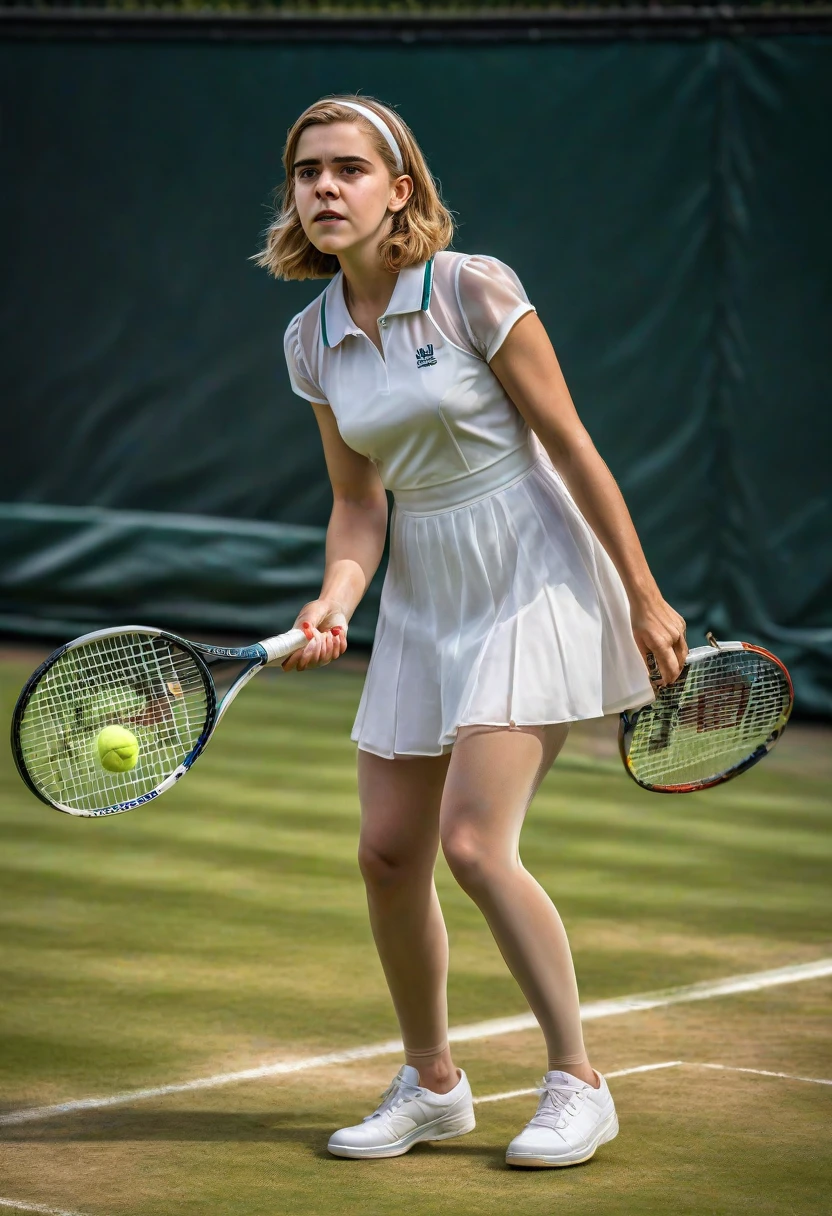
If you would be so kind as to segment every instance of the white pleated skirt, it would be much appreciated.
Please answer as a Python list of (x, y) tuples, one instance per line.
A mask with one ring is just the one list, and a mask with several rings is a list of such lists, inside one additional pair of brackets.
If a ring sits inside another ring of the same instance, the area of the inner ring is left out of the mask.
[(489, 468), (443, 485), (395, 493), (389, 555), (372, 653), (351, 737), (358, 747), (382, 757), (443, 754), (452, 749), (459, 726), (474, 724), (516, 726), (577, 721), (642, 706), (655, 699), (644, 662), (633, 639), (627, 595), (614, 565), (585, 520), (541, 444), (531, 432), (529, 446), (514, 451)]

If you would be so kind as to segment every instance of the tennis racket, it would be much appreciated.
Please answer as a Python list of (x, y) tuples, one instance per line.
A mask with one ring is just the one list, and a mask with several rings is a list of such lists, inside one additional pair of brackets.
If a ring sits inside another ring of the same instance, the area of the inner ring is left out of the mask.
[[(245, 684), (265, 666), (306, 645), (309, 639), (299, 628), (246, 647), (224, 647), (192, 642), (160, 629), (141, 625), (94, 631), (56, 649), (31, 676), (16, 702), (12, 722), (12, 749), (20, 776), (38, 798), (56, 809), (76, 816), (97, 817), (120, 813), (148, 803), (167, 791), (190, 769), (204, 749), (226, 710)], [(124, 773), (107, 771), (99, 757), (97, 741), (102, 730), (115, 725), (131, 732), (139, 746), (135, 766)], [(212, 661), (243, 662), (241, 671), (220, 701), (208, 663)]]
[(692, 792), (724, 782), (749, 769), (770, 751), (784, 730), (793, 706), (793, 688), (789, 673), (782, 662), (765, 649), (740, 641), (717, 642), (712, 633), (706, 635), (710, 644), (689, 651), (685, 665), (676, 680), (658, 691), (655, 701), (644, 708), (620, 714), (619, 749), (627, 772), (644, 790), (668, 793)]

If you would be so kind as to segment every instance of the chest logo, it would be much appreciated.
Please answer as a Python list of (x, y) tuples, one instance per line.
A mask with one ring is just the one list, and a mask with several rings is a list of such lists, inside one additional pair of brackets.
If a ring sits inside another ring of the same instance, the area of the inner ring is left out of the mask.
[(434, 349), (433, 344), (429, 344), (424, 347), (417, 348), (416, 353), (416, 364), (417, 368), (422, 368), (434, 365), (438, 362), (434, 356)]

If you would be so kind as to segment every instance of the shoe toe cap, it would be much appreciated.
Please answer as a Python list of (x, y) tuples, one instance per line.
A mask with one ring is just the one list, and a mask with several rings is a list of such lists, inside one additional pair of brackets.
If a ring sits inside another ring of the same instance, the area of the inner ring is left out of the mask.
[(362, 1123), (340, 1129), (333, 1133), (328, 1142), (329, 1148), (344, 1148), (369, 1147), (381, 1143), (382, 1139), (379, 1135), (378, 1130), (367, 1124)]
[(537, 1153), (551, 1153), (563, 1148), (564, 1142), (557, 1132), (539, 1127), (527, 1127), (516, 1136), (509, 1145), (507, 1151), (511, 1155), (533, 1155)]

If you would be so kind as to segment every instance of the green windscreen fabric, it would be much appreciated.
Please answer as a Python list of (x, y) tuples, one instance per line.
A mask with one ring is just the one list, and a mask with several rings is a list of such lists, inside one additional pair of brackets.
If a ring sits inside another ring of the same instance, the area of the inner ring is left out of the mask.
[[(290, 392), (281, 350), (284, 326), (325, 284), (277, 284), (250, 261), (266, 224), (286, 130), (308, 102), (329, 92), (362, 90), (395, 104), (414, 129), (460, 223), (454, 248), (495, 255), (515, 268), (551, 335), (582, 418), (622, 488), (662, 593), (686, 617), (691, 645), (708, 629), (767, 645), (790, 663), (802, 709), (832, 714), (832, 642), (825, 380), (830, 288), (832, 169), (825, 154), (824, 119), (832, 103), (832, 39), (804, 37), (738, 41), (502, 44), (7, 43), (1, 46), (4, 291), (0, 434), (0, 629), (66, 637), (103, 624), (133, 622), (262, 636), (288, 627), (320, 586), (331, 495), (313, 410)], [(372, 641), (384, 565), (351, 623), (351, 641)]]
[(784, 659), (794, 679), (798, 708), (832, 714), (832, 503), (830, 399), (832, 319), (832, 163), (826, 152), (832, 108), (832, 38), (786, 38), (723, 46), (721, 51), (724, 262), (720, 279), (718, 386), (715, 402), (716, 441), (720, 449), (718, 495), (724, 506), (713, 548), (718, 568), (719, 610), (713, 618), (721, 630), (744, 630)]

